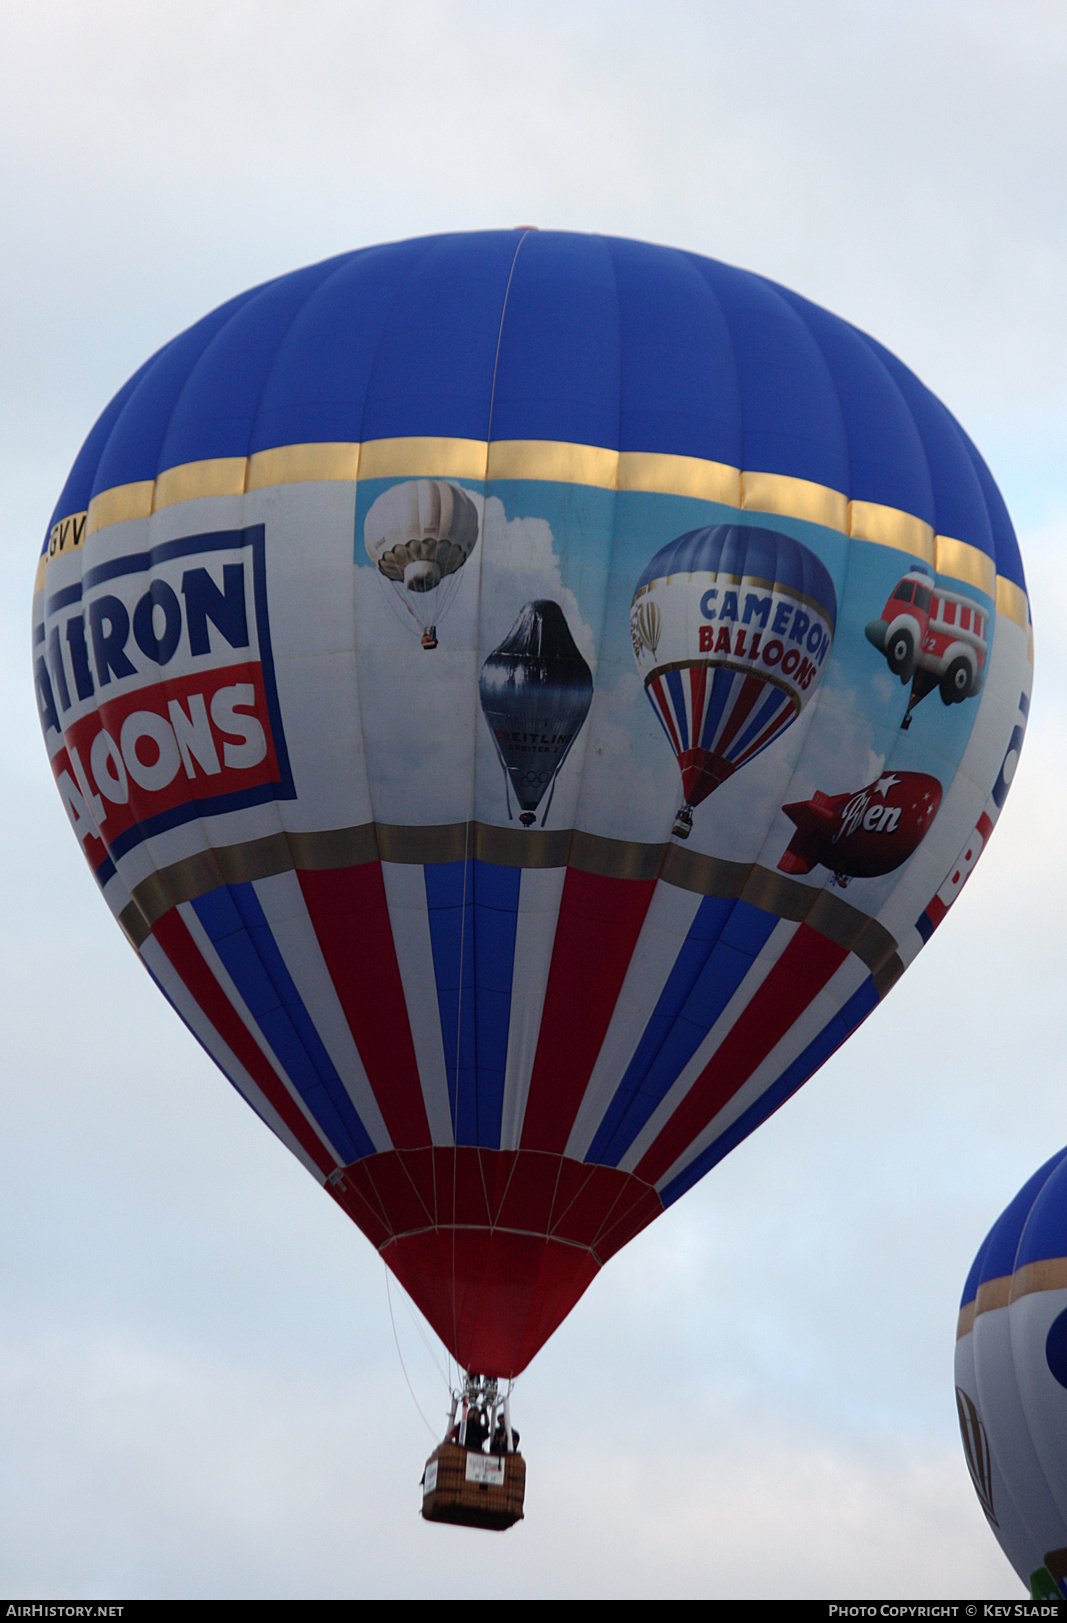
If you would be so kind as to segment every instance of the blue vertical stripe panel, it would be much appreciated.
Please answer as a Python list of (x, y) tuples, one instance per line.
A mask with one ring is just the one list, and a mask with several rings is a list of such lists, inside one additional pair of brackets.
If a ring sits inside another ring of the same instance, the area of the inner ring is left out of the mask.
[[(153, 365), (155, 357), (151, 357), (133, 375), (113, 398), (98, 419), (81, 448), (65, 483), (54, 510), (53, 521), (86, 510), (92, 495), (99, 465), (127, 401), (139, 386), (143, 377)], [(47, 547), (51, 524), (44, 538)]]
[(862, 1022), (879, 1002), (872, 978), (868, 978), (814, 1040), (774, 1084), (680, 1174), (659, 1192), (664, 1206), (672, 1204), (780, 1107), (835, 1051)]
[(693, 261), (715, 295), (730, 333), (740, 395), (743, 427), (743, 467), (805, 477), (846, 493), (850, 487), (847, 434), (840, 404), (827, 365), (811, 333), (774, 284), (745, 271), (693, 256)]
[(217, 889), (192, 902), (193, 909), (241, 996), (283, 1069), (326, 1136), (347, 1163), (373, 1153), (376, 1149), (338, 1075), (291, 978), (251, 882)]
[(476, 860), (473, 864), (475, 901), (475, 957), (477, 1025), (478, 1144), (493, 1148), (500, 1148), (503, 1097), (509, 1032), (521, 871)]
[(618, 448), (619, 440), (621, 329), (611, 240), (551, 232), (533, 232), (524, 237), (514, 262), (505, 317), (501, 330), (493, 402), (492, 439), (556, 440)]
[(508, 278), (520, 238), (513, 232), (490, 232), (462, 237), (423, 238), (414, 261), (398, 276), (396, 264), (388, 267), (394, 295), (378, 341), (368, 383), (360, 439), (437, 435), (484, 440), (489, 436), (494, 370)]
[(852, 326), (786, 289), (777, 290), (799, 316), (817, 344), (829, 370), (848, 428), (849, 470), (852, 483), (845, 495), (901, 508), (934, 525), (934, 496), (922, 444), (915, 422), (902, 395), (869, 340)]
[(474, 978), (474, 902), (469, 861), (424, 865), (429, 926), (453, 1132), (456, 1143), (477, 1144), (477, 1097), (475, 1063), (477, 1029)]
[[(754, 716), (739, 737), (735, 739), (730, 749), (730, 759), (736, 760), (752, 742), (756, 740), (774, 718), (775, 712), (791, 708), (790, 696), (777, 688), (773, 688), (761, 704), (756, 706)], [(774, 742), (773, 738), (767, 742)]]
[(620, 451), (639, 451), (669, 447), (677, 453), (741, 467), (743, 438), (740, 402), (731, 338), (719, 306), (688, 254), (617, 239), (610, 243), (618, 301), (620, 336)]
[(779, 920), (775, 916), (744, 902), (705, 897), (701, 903), (653, 1013), (585, 1157), (586, 1162), (616, 1166), (728, 1004)]
[(875, 341), (868, 340), (900, 391), (917, 426), (930, 475), (935, 507), (934, 526), (939, 534), (964, 540), (984, 551), (997, 562), (991, 520), (966, 436), (944, 406), (906, 367)]
[(421, 254), (424, 245), (415, 241), (362, 250), (344, 257), (308, 299), (289, 328), (273, 364), (258, 403), (249, 448), (251, 454), (283, 444), (355, 442), (361, 438), (368, 383), (383, 329), (396, 300), (396, 288)]
[(430, 932), (453, 1129), (457, 1143), (499, 1149), (521, 871), (470, 859), (424, 867)]
[(210, 423), (214, 456), (238, 457), (247, 455), (257, 406), (277, 354), (301, 309), (341, 261), (330, 260), (299, 270), (265, 285), (223, 324), (191, 368), (169, 420), (161, 452), (162, 466), (176, 466), (205, 457), (204, 423)]
[[(163, 443), (173, 411), (191, 373), (216, 335), (234, 315), (255, 299), (259, 289), (253, 289), (230, 300), (192, 326), (159, 351), (140, 372), (136, 386), (125, 399), (101, 453), (91, 485), (90, 495), (127, 483), (154, 480), (166, 465), (161, 461)], [(220, 455), (209, 421), (205, 426), (204, 443), (212, 446), (211, 455)]]
[(708, 751), (712, 750), (726, 704), (736, 688), (743, 684), (745, 677), (741, 674), (721, 668), (708, 675), (711, 689), (699, 738), (699, 746)]

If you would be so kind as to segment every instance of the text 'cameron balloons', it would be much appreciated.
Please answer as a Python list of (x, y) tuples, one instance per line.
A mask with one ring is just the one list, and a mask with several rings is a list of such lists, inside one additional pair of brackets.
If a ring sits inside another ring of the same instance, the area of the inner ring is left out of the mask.
[(959, 1422), (969, 1471), (984, 1512), (1008, 1560), (1036, 1599), (1067, 1597), (1067, 1151), (1060, 1151), (1035, 1173), (995, 1223), (977, 1255), (964, 1288), (957, 1331), (955, 1374)]
[(688, 838), (694, 808), (745, 764), (766, 749), (793, 723), (817, 688), (831, 645), (836, 617), (836, 596), (829, 572), (812, 552), (786, 535), (768, 529), (728, 525), (692, 532), (667, 545), (651, 560), (638, 581), (631, 609), (631, 633), (635, 655), (648, 697), (676, 755), (685, 798), (673, 831)]
[(1028, 595), (1011, 523), (985, 465), (959, 426), (904, 366), (851, 326), (764, 279), (675, 249), (529, 230), (426, 239), (361, 250), (279, 278), (232, 300), (162, 348), (108, 405), (75, 462), (45, 539), (34, 593), (34, 662), (41, 721), (59, 793), (107, 902), (166, 997), (244, 1097), (364, 1231), (465, 1369), (498, 1379), (521, 1371), (608, 1259), (782, 1104), (879, 1003), (955, 902), (999, 816), (1026, 728), (1032, 664)]

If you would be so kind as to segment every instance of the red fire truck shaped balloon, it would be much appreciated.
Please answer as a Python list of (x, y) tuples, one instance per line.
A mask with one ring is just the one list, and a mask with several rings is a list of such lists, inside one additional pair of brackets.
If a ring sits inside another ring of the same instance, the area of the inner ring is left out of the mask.
[(888, 873), (901, 866), (917, 849), (939, 809), (942, 796), (941, 783), (927, 774), (912, 772), (885, 773), (873, 783), (857, 791), (829, 797), (818, 790), (810, 801), (783, 806), (783, 811), (796, 824), (797, 832), (777, 865), (785, 873), (808, 873), (819, 863), (833, 870), (836, 883), (843, 886), (853, 877), (871, 877)]
[(987, 660), (987, 612), (976, 600), (934, 585), (933, 577), (921, 568), (913, 568), (900, 580), (883, 609), (881, 617), (866, 624), (865, 637), (884, 654), (890, 669), (905, 684), (912, 683), (902, 729), (910, 728), (912, 710), (937, 686), (945, 706), (960, 703), (981, 691)]

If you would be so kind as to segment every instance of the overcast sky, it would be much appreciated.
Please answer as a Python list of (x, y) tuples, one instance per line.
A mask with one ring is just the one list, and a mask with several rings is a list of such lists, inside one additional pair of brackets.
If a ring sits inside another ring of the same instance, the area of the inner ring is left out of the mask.
[[(0, 181), (5, 321), (0, 329), (4, 732), (3, 1134), (0, 1155), (0, 1592), (24, 1597), (478, 1595), (1022, 1596), (984, 1521), (958, 1443), (952, 1377), (955, 1315), (966, 1270), (988, 1227), (1028, 1174), (1067, 1139), (1063, 998), (1067, 693), (1067, 213), (1067, 14), (1061, 4), (886, 0), (513, 4), (220, 0), (7, 0), (0, 11)], [(370, 1247), (231, 1090), (158, 997), (98, 897), (52, 785), (32, 703), (27, 625), (36, 552), (70, 462), (103, 404), (147, 354), (227, 296), (342, 249), (428, 232), (521, 224), (621, 234), (687, 247), (767, 274), (850, 319), (890, 347), (945, 400), (987, 457), (1019, 529), (1036, 624), (1037, 669), (1027, 749), (992, 845), (953, 913), (885, 1004), (791, 1103), (613, 1262), (519, 1383), (513, 1410), (528, 1461), (527, 1521), (503, 1537), (421, 1524), (418, 1476), (447, 1406), (443, 1359)]]

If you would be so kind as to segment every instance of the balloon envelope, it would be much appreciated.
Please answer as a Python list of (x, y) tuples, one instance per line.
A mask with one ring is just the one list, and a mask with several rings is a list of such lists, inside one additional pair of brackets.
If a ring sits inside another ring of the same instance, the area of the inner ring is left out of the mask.
[(1038, 1599), (1067, 1597), (1067, 1151), (1061, 1151), (1036, 1172), (994, 1224), (973, 1263), (963, 1293), (957, 1331), (955, 1366), (958, 1412), (968, 1468), (991, 1529), (1021, 1579)]
[[(34, 663), (42, 724), (58, 788), (106, 901), (171, 1004), (251, 1105), (362, 1228), (464, 1367), (492, 1376), (520, 1371), (609, 1258), (785, 1101), (877, 1005), (953, 904), (998, 818), (1025, 729), (1031, 670), (1030, 613), (1013, 528), (984, 463), (948, 412), (887, 351), (846, 324), (766, 280), (693, 255), (630, 242), (524, 231), (432, 238), (363, 250), (276, 279), (215, 310), (148, 361), (107, 407), (75, 462), (44, 541), (34, 595)], [(875, 794), (846, 900), (818, 853), (783, 870), (798, 808), (858, 791)], [(415, 602), (454, 592), (426, 654), (378, 565), (398, 544), (409, 549)], [(937, 815), (915, 821), (913, 849), (877, 848), (899, 806), (885, 794), (905, 773), (938, 785)], [(541, 826), (516, 827), (509, 803), (522, 766), (499, 732), (543, 733), (550, 786), (518, 800)], [(930, 694), (910, 718), (899, 658), (906, 641)], [(928, 584), (893, 613), (892, 636), (866, 634), (916, 568)], [(430, 586), (446, 544), (461, 564)], [(956, 680), (981, 654), (982, 682)], [(682, 796), (687, 839), (672, 836)]]

